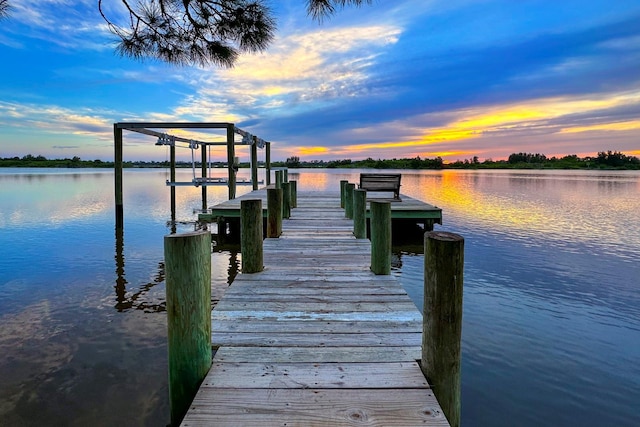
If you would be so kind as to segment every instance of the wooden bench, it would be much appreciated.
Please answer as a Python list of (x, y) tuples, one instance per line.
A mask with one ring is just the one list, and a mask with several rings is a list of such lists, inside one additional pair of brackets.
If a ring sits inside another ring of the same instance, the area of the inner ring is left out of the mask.
[(368, 191), (392, 191), (394, 195), (394, 199), (400, 200), (401, 174), (376, 174), (360, 173), (360, 179), (359, 188)]

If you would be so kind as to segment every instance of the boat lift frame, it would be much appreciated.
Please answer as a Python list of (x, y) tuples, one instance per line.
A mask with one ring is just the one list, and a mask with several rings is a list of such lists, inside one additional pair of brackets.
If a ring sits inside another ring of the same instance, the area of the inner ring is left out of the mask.
[[(194, 185), (202, 187), (202, 209), (207, 210), (207, 187), (209, 183), (207, 176), (207, 147), (213, 145), (226, 145), (227, 151), (228, 176), (227, 180), (229, 200), (236, 198), (236, 190), (235, 145), (250, 145), (251, 150), (251, 181), (254, 191), (258, 189), (257, 148), (265, 148), (266, 185), (270, 185), (270, 142), (264, 140), (236, 127), (233, 123), (217, 122), (119, 122), (114, 124), (114, 153), (116, 228), (123, 228), (123, 130), (135, 132), (159, 138), (157, 145), (170, 145), (170, 160), (171, 176), (168, 184), (171, 190), (171, 209), (172, 221), (175, 221), (175, 185)], [(199, 179), (195, 177), (193, 183), (176, 183), (175, 174), (175, 142), (189, 143), (188, 147), (193, 148), (197, 144), (201, 149), (201, 167), (202, 175)], [(152, 129), (226, 129), (226, 141), (198, 141), (156, 131)], [(235, 142), (235, 134), (242, 135), (242, 141)], [(221, 183), (212, 181), (211, 184), (219, 185)]]

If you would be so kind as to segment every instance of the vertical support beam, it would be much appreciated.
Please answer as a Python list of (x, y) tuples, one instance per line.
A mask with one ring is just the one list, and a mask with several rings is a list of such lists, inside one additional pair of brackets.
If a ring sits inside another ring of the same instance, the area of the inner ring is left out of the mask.
[(291, 205), (292, 209), (297, 207), (297, 180), (293, 180), (288, 183), (290, 183), (291, 201)]
[(264, 266), (263, 261), (263, 229), (262, 200), (258, 199), (241, 200), (241, 220), (240, 225), (242, 261), (242, 272), (248, 274), (262, 271)]
[(271, 143), (266, 141), (265, 146), (265, 183), (267, 186), (271, 184), (271, 151), (270, 147)]
[(460, 426), (461, 343), (463, 286), (464, 240), (460, 235), (446, 232), (426, 232), (424, 239), (424, 293), (422, 354), (421, 367), (425, 376), (433, 386), (434, 392), (451, 426)]
[(235, 199), (236, 195), (236, 172), (234, 168), (235, 148), (235, 141), (234, 124), (227, 124), (227, 152), (228, 174), (228, 192), (229, 200)]
[(391, 207), (390, 202), (376, 201), (370, 201), (371, 221), (371, 269), (374, 274), (379, 275), (389, 275), (391, 270), (391, 254), (392, 250), (391, 235)]
[(211, 237), (208, 230), (183, 234), (172, 234), (164, 237), (168, 336), (169, 390), (170, 398), (171, 426), (178, 426), (186, 413), (202, 381), (205, 377), (211, 365), (211, 260)]
[[(201, 176), (205, 179), (207, 176), (207, 153), (205, 144), (201, 144)], [(202, 185), (202, 204), (201, 209), (206, 210), (207, 208), (207, 191), (208, 185)]]
[(286, 219), (290, 218), (291, 210), (291, 184), (288, 182), (282, 182), (283, 200), (283, 209), (282, 216)]
[(367, 235), (366, 224), (366, 190), (359, 189), (355, 189), (353, 192), (353, 210), (354, 236), (358, 239), (365, 239)]
[(341, 180), (340, 183), (340, 207), (344, 209), (345, 207), (345, 200), (346, 184), (349, 182), (346, 180)]
[(118, 127), (117, 123), (114, 123), (114, 182), (115, 204), (115, 223), (117, 229), (123, 228), (124, 224), (123, 217), (123, 130)]
[(282, 171), (283, 175), (283, 179), (282, 182), (289, 182), (288, 177), (288, 168), (284, 168)]
[(267, 238), (276, 238), (280, 236), (282, 232), (282, 218), (283, 192), (281, 188), (267, 188)]
[(258, 190), (258, 166), (257, 143), (257, 137), (253, 135), (253, 142), (251, 146), (251, 170), (252, 190)]
[[(170, 185), (170, 199), (171, 219), (172, 223), (171, 228), (171, 232), (174, 233), (176, 232), (176, 189), (174, 185)], [(170, 146), (170, 179), (173, 184), (176, 180), (176, 153), (175, 144), (172, 143)]]
[(355, 184), (351, 183), (347, 183), (345, 187), (345, 214), (346, 218), (353, 219), (353, 195), (355, 188)]
[(276, 170), (275, 173), (275, 187), (278, 188), (282, 188), (283, 178), (283, 171), (281, 170)]

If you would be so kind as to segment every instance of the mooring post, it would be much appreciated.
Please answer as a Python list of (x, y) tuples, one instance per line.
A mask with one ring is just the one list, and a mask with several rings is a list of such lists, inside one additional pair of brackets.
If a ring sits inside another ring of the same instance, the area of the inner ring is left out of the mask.
[(114, 123), (114, 179), (115, 211), (115, 219), (116, 229), (124, 227), (123, 216), (123, 130), (119, 127), (117, 123)]
[(424, 243), (424, 292), (422, 354), (421, 366), (424, 374), (433, 387), (435, 395), (452, 427), (460, 426), (461, 343), (463, 286), (464, 238), (451, 232), (425, 232)]
[(253, 142), (251, 146), (251, 151), (250, 155), (251, 161), (251, 173), (252, 187), (253, 191), (258, 190), (258, 166), (257, 143), (257, 136), (252, 137)]
[(265, 145), (265, 185), (267, 186), (271, 184), (271, 165), (270, 146), (270, 142), (266, 142)]
[(258, 199), (241, 200), (241, 224), (240, 224), (242, 263), (242, 273), (255, 273), (263, 270), (263, 229), (262, 200)]
[(275, 184), (276, 188), (282, 188), (283, 178), (283, 171), (281, 170), (276, 170), (275, 173)]
[(285, 168), (282, 170), (283, 174), (283, 182), (289, 182), (288, 177), (288, 168)]
[(345, 200), (346, 184), (349, 182), (346, 180), (341, 180), (340, 183), (340, 206), (341, 208), (345, 208)]
[(353, 219), (353, 195), (355, 187), (355, 184), (351, 183), (347, 183), (345, 187), (345, 214), (346, 218)]
[(170, 401), (171, 425), (177, 427), (186, 413), (201, 383), (210, 368), (212, 359), (211, 329), (211, 236), (209, 231), (198, 231), (190, 233), (168, 235), (164, 237), (164, 256), (165, 260), (168, 337), (169, 387)]
[(370, 203), (371, 221), (371, 269), (374, 274), (381, 275), (389, 275), (391, 270), (391, 254), (392, 250), (391, 231), (391, 206), (390, 202), (372, 200)]
[(280, 188), (267, 188), (267, 238), (278, 238), (282, 232), (282, 220), (283, 190)]
[(291, 201), (291, 208), (297, 208), (297, 182), (296, 180), (293, 180), (289, 181), (290, 185)]
[(290, 218), (291, 210), (291, 184), (288, 182), (282, 182), (283, 200), (283, 209), (282, 215), (284, 219)]
[(353, 210), (354, 236), (358, 239), (363, 239), (367, 238), (366, 233), (366, 190), (358, 189), (353, 189)]

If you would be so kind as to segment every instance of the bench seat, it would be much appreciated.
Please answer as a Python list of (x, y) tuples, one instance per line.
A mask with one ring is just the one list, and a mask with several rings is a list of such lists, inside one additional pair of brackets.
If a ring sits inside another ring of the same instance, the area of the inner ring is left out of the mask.
[(401, 174), (378, 174), (360, 173), (360, 179), (359, 188), (368, 191), (391, 191), (394, 195), (394, 199), (400, 200)]

